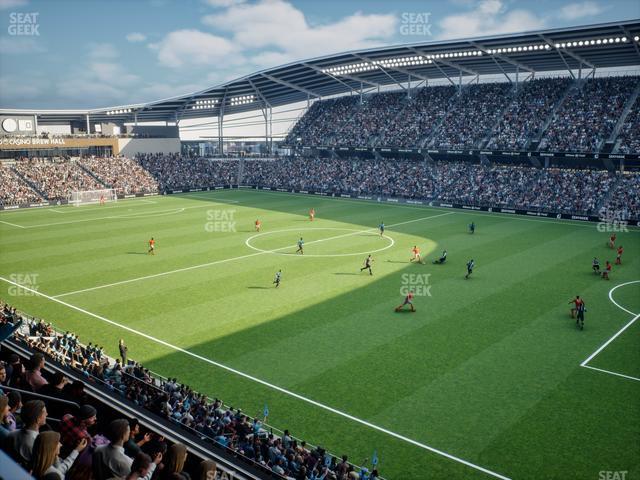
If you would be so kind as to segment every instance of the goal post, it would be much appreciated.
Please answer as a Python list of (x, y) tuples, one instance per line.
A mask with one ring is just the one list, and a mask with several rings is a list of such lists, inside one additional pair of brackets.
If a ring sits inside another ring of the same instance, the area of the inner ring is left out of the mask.
[(72, 191), (69, 203), (78, 206), (86, 204), (92, 204), (104, 202), (116, 202), (117, 200), (116, 189), (103, 189), (99, 190)]

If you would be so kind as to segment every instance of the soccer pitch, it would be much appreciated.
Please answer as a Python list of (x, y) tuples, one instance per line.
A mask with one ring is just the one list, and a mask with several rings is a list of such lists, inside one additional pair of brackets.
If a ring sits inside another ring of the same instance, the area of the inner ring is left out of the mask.
[[(459, 478), (599, 479), (602, 472), (626, 471), (627, 480), (640, 477), (640, 322), (631, 322), (640, 312), (640, 230), (619, 233), (617, 244), (624, 246), (623, 266), (615, 266), (609, 282), (592, 274), (591, 259), (615, 261), (615, 252), (605, 245), (609, 235), (591, 224), (252, 190), (226, 190), (121, 201), (103, 206), (57, 207), (0, 213), (0, 295), (8, 303), (80, 335), (80, 341), (102, 344), (110, 355), (117, 356), (117, 340), (124, 337), (131, 357), (157, 373), (174, 378), (255, 416), (269, 405), (269, 423), (338, 454), (347, 453), (356, 465), (377, 451), (381, 473), (388, 479)], [(577, 295), (585, 299), (587, 310), (584, 331), (577, 330), (568, 302)], [(416, 289), (415, 312), (393, 313), (407, 287)], [(421, 247), (425, 264), (408, 263), (413, 245)], [(374, 255), (373, 275), (359, 271), (368, 253)], [(470, 279), (465, 280), (466, 263), (472, 257), (477, 265)], [(445, 265), (431, 264), (444, 248), (449, 254)], [(147, 240), (156, 239), (156, 256), (147, 255)], [(304, 255), (294, 254), (299, 237), (305, 238)], [(283, 282), (277, 290), (271, 282), (280, 268)], [(264, 222), (261, 234), (253, 231), (256, 218)], [(387, 228), (382, 238), (376, 226), (383, 220)], [(473, 236), (466, 228), (473, 220), (478, 228)], [(307, 212), (313, 207), (317, 218), (310, 223)]]

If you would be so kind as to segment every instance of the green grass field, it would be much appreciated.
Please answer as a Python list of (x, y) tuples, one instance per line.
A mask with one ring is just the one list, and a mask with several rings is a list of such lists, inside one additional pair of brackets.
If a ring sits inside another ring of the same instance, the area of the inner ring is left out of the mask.
[[(611, 294), (622, 310), (607, 296), (614, 286), (640, 280), (640, 231), (617, 234), (625, 249), (622, 267), (615, 267), (610, 282), (591, 274), (591, 258), (615, 260), (615, 253), (604, 245), (608, 236), (590, 224), (270, 192), (236, 190), (130, 200), (104, 206), (64, 207), (0, 213), (0, 296), (10, 304), (79, 334), (82, 341), (102, 344), (115, 357), (119, 337), (127, 342), (131, 358), (255, 416), (268, 404), (271, 424), (359, 463), (377, 449), (381, 472), (387, 479), (492, 478), (492, 473), (515, 479), (599, 479), (602, 471), (627, 471), (626, 479), (640, 478), (640, 322), (633, 323), (582, 368), (580, 364), (640, 313), (640, 282), (621, 286)], [(393, 313), (403, 288), (429, 282), (415, 299), (416, 313)], [(587, 301), (585, 331), (577, 330), (566, 303), (578, 293)], [(427, 258), (424, 265), (409, 263), (410, 248), (418, 244)], [(368, 252), (374, 252), (373, 276), (358, 272)], [(430, 264), (444, 247), (450, 253), (446, 265)], [(36, 284), (39, 294), (19, 289), (7, 281)], [(472, 257), (477, 265), (471, 279), (465, 281), (466, 263)], [(305, 256), (293, 254), (298, 237), (305, 237)], [(147, 241), (152, 236), (157, 240), (157, 255), (147, 255)], [(254, 238), (253, 221), (262, 219), (263, 233)], [(283, 271), (281, 288), (272, 288), (276, 270)], [(376, 226), (384, 220), (387, 238), (379, 237)], [(309, 223), (307, 211), (315, 206), (317, 219)], [(472, 220), (478, 227), (473, 236), (466, 229)]]

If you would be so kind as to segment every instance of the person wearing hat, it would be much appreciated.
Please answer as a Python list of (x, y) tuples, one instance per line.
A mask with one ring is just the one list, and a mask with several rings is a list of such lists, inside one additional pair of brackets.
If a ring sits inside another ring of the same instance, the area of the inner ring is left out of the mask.
[(86, 438), (87, 443), (91, 444), (92, 438), (87, 429), (97, 422), (97, 411), (92, 405), (82, 405), (77, 415), (68, 414), (63, 417), (60, 425), (61, 441), (62, 445), (60, 454), (65, 459), (80, 442), (82, 438)]

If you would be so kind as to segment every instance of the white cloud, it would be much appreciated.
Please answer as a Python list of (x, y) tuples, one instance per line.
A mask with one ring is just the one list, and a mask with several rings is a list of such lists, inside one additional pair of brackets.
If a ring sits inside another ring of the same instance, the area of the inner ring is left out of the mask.
[(529, 31), (544, 28), (546, 24), (546, 20), (527, 10), (522, 9), (508, 10), (502, 0), (481, 0), (470, 10), (466, 12), (447, 16), (438, 23), (441, 31), (437, 37), (444, 39), (461, 38), (506, 33)]
[(88, 43), (89, 57), (95, 59), (110, 59), (118, 57), (118, 53), (116, 49), (112, 44), (106, 43)]
[(25, 6), (28, 4), (28, 0), (0, 0), (0, 10), (12, 8), (16, 8)]
[(574, 20), (585, 17), (598, 15), (606, 10), (607, 8), (593, 1), (585, 1), (581, 2), (568, 4), (562, 7), (559, 12), (559, 18), (567, 20)]
[(224, 7), (224, 8), (228, 7), (242, 3), (244, 3), (244, 0), (204, 0), (206, 4), (216, 8)]
[(32, 53), (42, 53), (46, 51), (46, 49), (35, 37), (23, 36), (4, 36), (0, 38), (0, 53), (4, 55), (22, 55)]
[(137, 32), (133, 32), (126, 35), (126, 40), (129, 42), (134, 43), (139, 42), (143, 42), (146, 40), (146, 36), (144, 34)]
[(223, 62), (227, 64), (242, 61), (235, 55), (237, 50), (232, 42), (222, 37), (197, 30), (179, 30), (168, 33), (159, 43), (148, 45), (151, 49), (157, 51), (158, 59), (161, 64), (168, 67), (177, 68), (187, 65), (213, 65)]
[(263, 0), (255, 4), (243, 4), (235, 5), (220, 13), (208, 15), (203, 18), (203, 23), (220, 30), (230, 32), (234, 43), (245, 49), (257, 49), (266, 48), (273, 49), (256, 58), (260, 61), (275, 61), (279, 63), (348, 50), (365, 48), (388, 43), (396, 32), (396, 15), (366, 14), (357, 12), (336, 22), (310, 26), (303, 13), (292, 5), (282, 0)]

